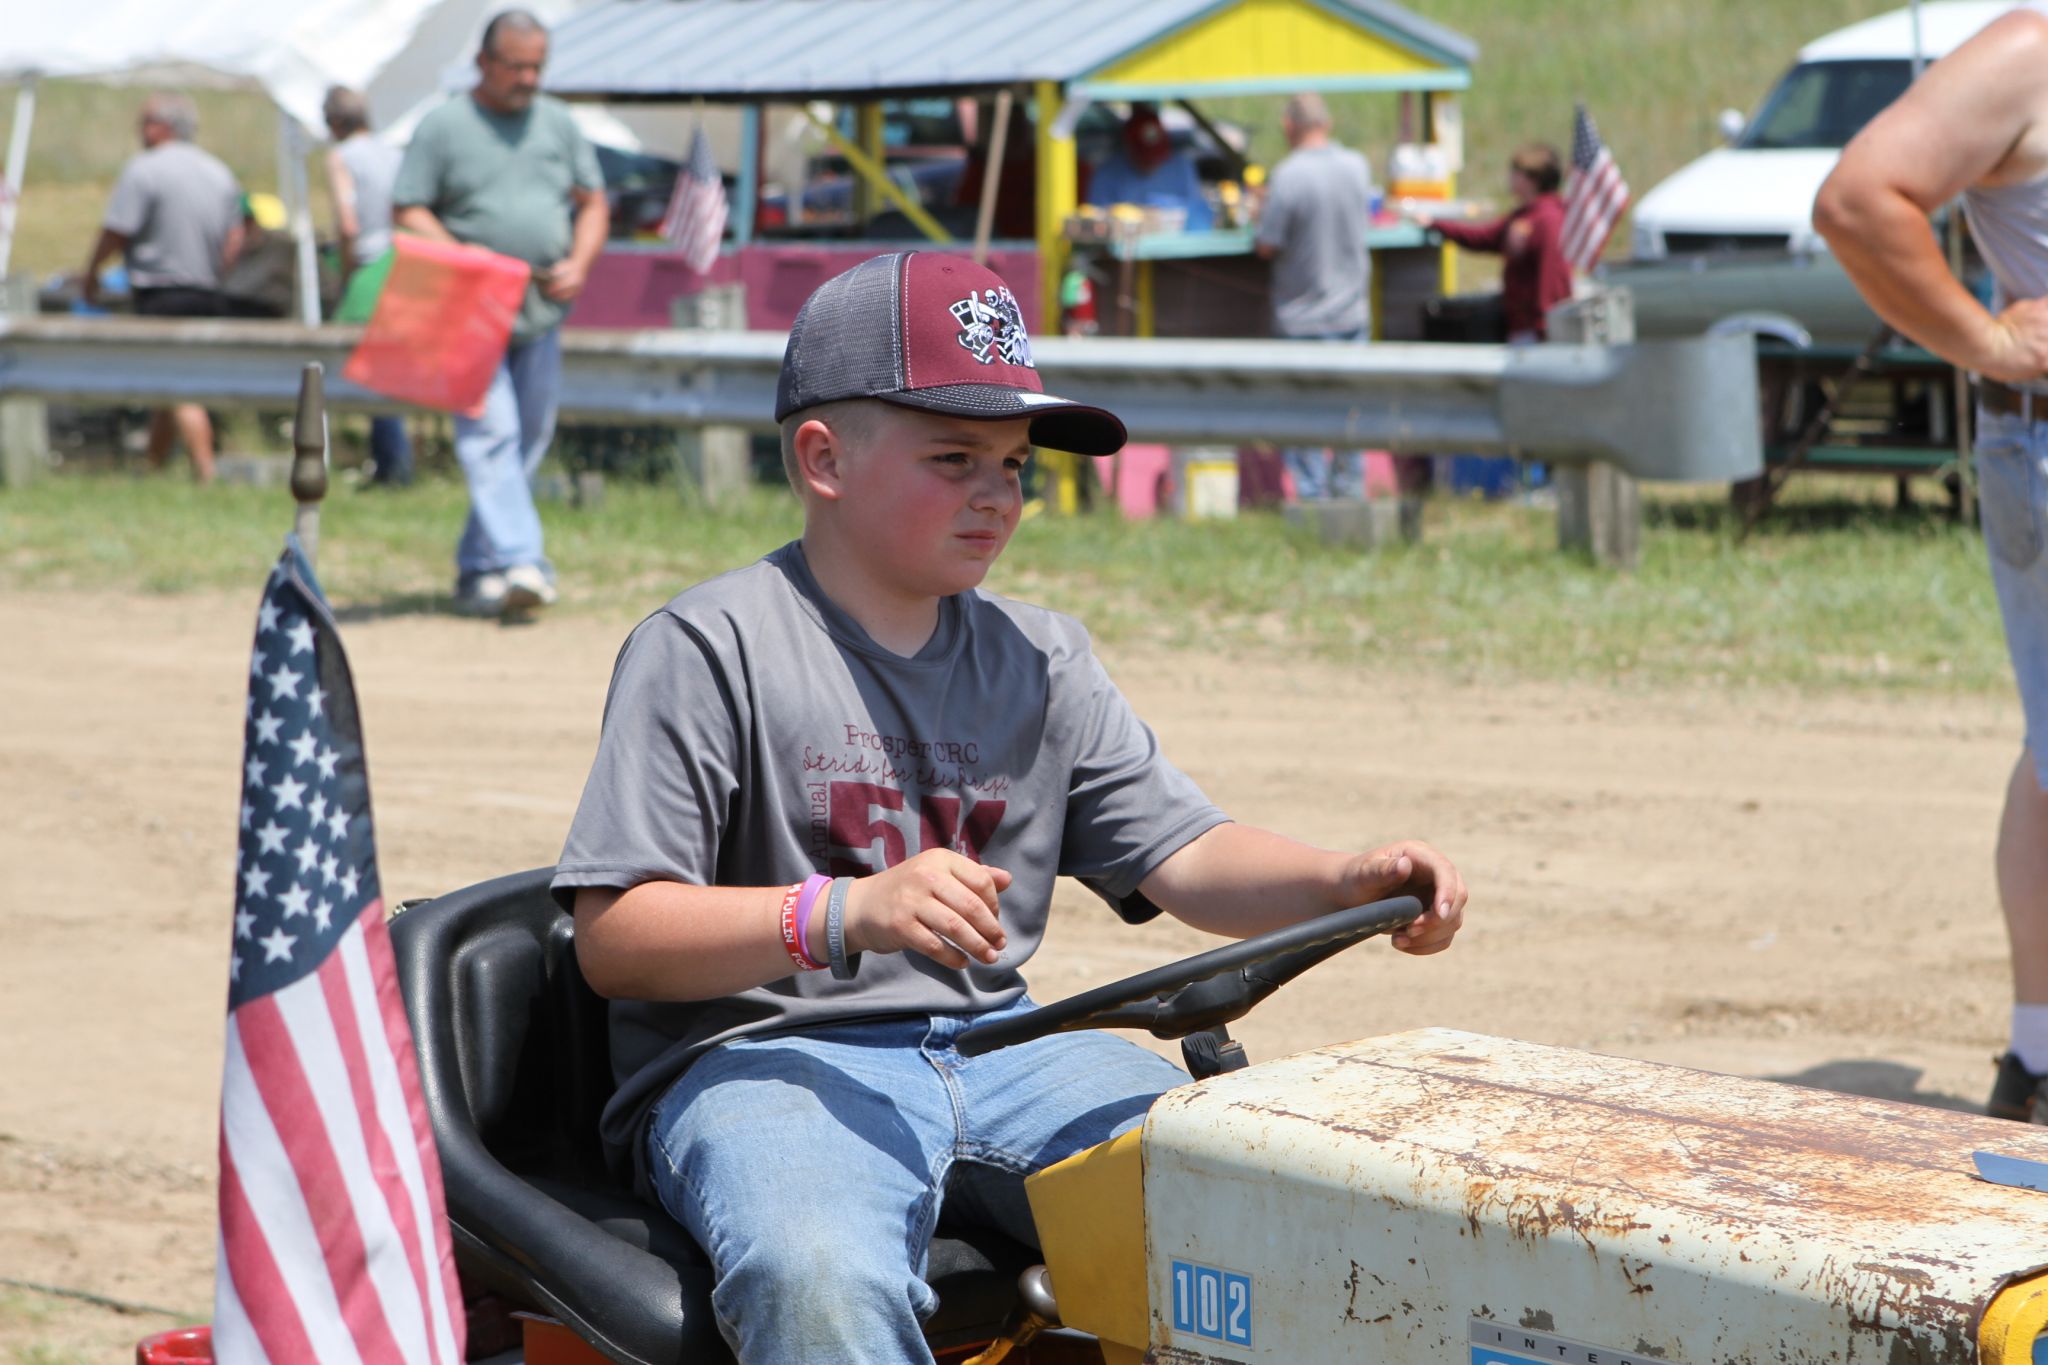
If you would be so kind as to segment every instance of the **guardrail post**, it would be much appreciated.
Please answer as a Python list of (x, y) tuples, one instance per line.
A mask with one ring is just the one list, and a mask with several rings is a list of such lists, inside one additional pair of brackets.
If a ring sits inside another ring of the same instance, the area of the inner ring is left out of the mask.
[[(1633, 569), (1639, 561), (1642, 509), (1636, 480), (1613, 465), (1602, 462), (1554, 464), (1559, 547), (1564, 550), (1585, 549), (1599, 564), (1626, 569)], [(1549, 340), (1562, 343), (1625, 344), (1636, 340), (1632, 298), (1627, 288), (1602, 286), (1589, 295), (1559, 305), (1548, 314)]]
[[(49, 455), (47, 404), (41, 399), (15, 396), (0, 399), (0, 487), (22, 487), (47, 468)], [(0, 313), (33, 314), (37, 311), (36, 283), (32, 275), (23, 274), (0, 278)]]
[[(727, 504), (743, 494), (751, 480), (750, 438), (744, 428), (712, 425), (678, 430), (678, 475), (685, 488), (694, 488), (711, 507)], [(671, 306), (671, 322), (678, 328), (717, 331), (745, 331), (746, 306), (743, 284), (710, 285), (698, 292), (678, 297)]]

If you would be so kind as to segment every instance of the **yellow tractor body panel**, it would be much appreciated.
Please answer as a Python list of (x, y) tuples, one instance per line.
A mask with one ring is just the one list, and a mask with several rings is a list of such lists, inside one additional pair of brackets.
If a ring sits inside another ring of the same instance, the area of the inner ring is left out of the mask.
[(1146, 1339), (1150, 1317), (1147, 1288), (1140, 1130), (1135, 1130), (1058, 1163), (1026, 1179), (1026, 1190), (1063, 1324), (1089, 1332), (1106, 1341), (1141, 1345)]

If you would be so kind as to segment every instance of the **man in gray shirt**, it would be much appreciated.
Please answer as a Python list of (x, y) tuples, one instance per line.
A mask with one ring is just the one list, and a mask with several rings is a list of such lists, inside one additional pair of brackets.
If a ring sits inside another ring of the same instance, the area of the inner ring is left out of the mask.
[[(242, 235), (241, 188), (224, 163), (193, 144), (198, 118), (190, 98), (179, 94), (151, 94), (142, 107), (139, 131), (144, 150), (127, 163), (116, 183), (81, 288), (87, 303), (99, 301), (99, 270), (113, 255), (124, 254), (136, 313), (145, 315), (191, 317), (221, 314), (221, 278), (240, 249)], [(181, 404), (154, 414), (146, 453), (151, 468), (163, 467), (174, 439), (181, 436), (190, 454), (195, 478), (205, 483), (214, 477), (213, 432), (204, 406)]]
[(552, 440), (560, 378), (560, 327), (608, 235), (609, 210), (596, 157), (562, 102), (537, 94), (549, 42), (545, 28), (528, 12), (509, 9), (486, 25), (478, 56), (479, 80), (470, 93), (445, 102), (420, 121), (392, 188), (398, 228), (440, 240), (475, 244), (528, 263), (534, 272), (506, 354), (477, 418), (455, 416), (456, 455), (469, 486), (471, 510), (456, 553), (458, 605), (477, 614), (528, 612), (555, 600), (554, 570), (547, 560), (528, 481)]
[[(1255, 243), (1257, 254), (1273, 263), (1271, 289), (1276, 337), (1354, 344), (1368, 339), (1370, 263), (1364, 238), (1370, 222), (1371, 173), (1364, 156), (1331, 140), (1328, 107), (1320, 96), (1311, 91), (1289, 98), (1282, 123), (1291, 151), (1271, 175)], [(1299, 500), (1318, 500), (1328, 496), (1356, 498), (1363, 495), (1363, 452), (1340, 452), (1332, 470), (1325, 450), (1292, 448), (1283, 451)]]

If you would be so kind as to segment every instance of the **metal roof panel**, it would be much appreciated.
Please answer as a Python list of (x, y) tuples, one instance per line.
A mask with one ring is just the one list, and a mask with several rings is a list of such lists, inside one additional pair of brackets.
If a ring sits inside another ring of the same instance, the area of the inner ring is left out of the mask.
[[(554, 30), (546, 87), (559, 95), (620, 98), (799, 99), (892, 90), (907, 92), (996, 86), (1039, 80), (1070, 81), (1201, 18), (1217, 7), (1216, 0), (1126, 0), (1112, 7), (1099, 0), (610, 0), (573, 15)], [(1478, 50), (1467, 40), (1383, 0), (1314, 0), (1326, 8), (1411, 37), (1457, 60), (1470, 61)]]

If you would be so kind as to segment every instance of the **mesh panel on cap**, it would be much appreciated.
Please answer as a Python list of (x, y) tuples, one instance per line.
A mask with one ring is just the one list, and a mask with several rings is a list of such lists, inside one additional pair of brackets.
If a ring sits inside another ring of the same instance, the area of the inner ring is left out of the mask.
[(902, 388), (899, 282), (904, 257), (901, 253), (869, 259), (822, 284), (805, 304), (793, 324), (778, 382), (776, 417), (778, 422), (792, 413), (825, 402), (872, 396)]

